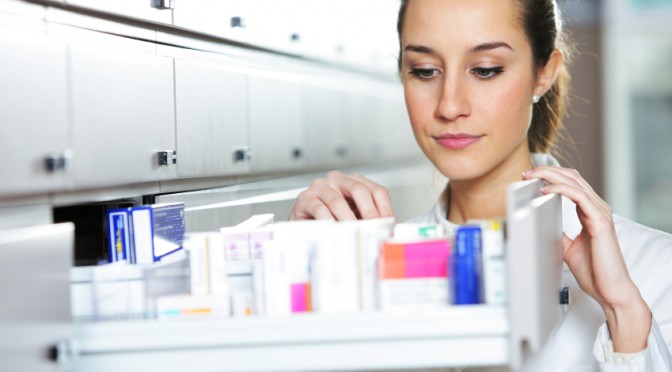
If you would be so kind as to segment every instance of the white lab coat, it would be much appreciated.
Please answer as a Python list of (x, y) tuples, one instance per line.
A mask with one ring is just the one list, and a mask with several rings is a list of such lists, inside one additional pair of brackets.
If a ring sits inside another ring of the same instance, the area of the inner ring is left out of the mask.
[[(618, 238), (630, 275), (652, 311), (653, 322), (647, 348), (642, 353), (628, 354), (614, 353), (604, 314), (598, 303), (580, 289), (571, 272), (565, 267), (563, 277), (564, 285), (570, 288), (570, 304), (565, 306), (563, 317), (542, 350), (526, 364), (525, 371), (542, 372), (570, 371), (575, 372), (601, 371), (658, 372), (672, 372), (672, 235), (637, 224), (627, 219), (614, 215), (614, 222)], [(563, 229), (568, 236), (575, 237), (581, 230), (574, 203), (563, 197)], [(428, 213), (410, 221), (441, 224), (450, 229), (456, 228), (446, 218), (445, 202), (441, 198)], [(533, 154), (534, 166), (549, 165), (559, 165), (551, 155)], [(507, 370), (501, 368), (468, 368), (464, 371), (494, 371)]]

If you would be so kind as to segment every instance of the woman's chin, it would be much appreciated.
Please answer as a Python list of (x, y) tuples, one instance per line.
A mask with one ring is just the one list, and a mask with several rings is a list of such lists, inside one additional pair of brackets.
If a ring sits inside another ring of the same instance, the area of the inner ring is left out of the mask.
[(486, 172), (480, 170), (478, 166), (452, 166), (448, 167), (444, 166), (437, 166), (437, 168), (441, 174), (447, 178), (452, 181), (466, 181), (478, 178)]

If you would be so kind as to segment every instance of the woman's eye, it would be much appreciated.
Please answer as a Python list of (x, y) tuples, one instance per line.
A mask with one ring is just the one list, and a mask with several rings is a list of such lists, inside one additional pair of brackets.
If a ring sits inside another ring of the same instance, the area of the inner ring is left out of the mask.
[(437, 74), (437, 70), (435, 69), (434, 69), (413, 68), (410, 73), (413, 75), (422, 79), (429, 79), (433, 77)]
[(503, 72), (503, 67), (499, 67), (487, 68), (478, 67), (480, 68), (476, 68), (472, 69), (472, 73), (478, 77), (478, 78), (485, 79), (490, 79)]

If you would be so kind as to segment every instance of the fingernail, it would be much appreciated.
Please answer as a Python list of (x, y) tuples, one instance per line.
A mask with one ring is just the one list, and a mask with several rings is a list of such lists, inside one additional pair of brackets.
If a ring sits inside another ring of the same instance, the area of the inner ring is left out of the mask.
[(526, 170), (528, 171), (524, 171), (522, 174), (523, 179), (524, 178), (528, 176), (532, 173), (532, 170)]

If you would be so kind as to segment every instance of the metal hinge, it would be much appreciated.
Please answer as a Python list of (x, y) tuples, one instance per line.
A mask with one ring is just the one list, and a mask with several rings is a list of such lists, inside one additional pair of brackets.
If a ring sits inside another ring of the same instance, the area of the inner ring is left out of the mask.
[(245, 18), (239, 16), (235, 16), (230, 18), (230, 27), (233, 28), (246, 28), (246, 22)]
[(168, 166), (166, 165), (176, 164), (177, 160), (176, 150), (169, 150), (167, 151), (159, 151), (158, 154), (158, 165), (161, 166)]
[(248, 148), (244, 147), (242, 148), (234, 149), (233, 155), (233, 159), (235, 163), (245, 161), (249, 161), (251, 158), (251, 152)]
[(74, 343), (72, 340), (66, 339), (67, 340), (62, 340), (48, 347), (47, 352), (47, 358), (53, 362), (60, 366), (70, 366), (72, 363), (77, 353), (77, 351)]
[(174, 9), (174, 1), (172, 0), (151, 0), (151, 6), (156, 9), (164, 10), (169, 9)]
[(55, 152), (49, 155), (44, 158), (44, 166), (47, 172), (52, 173), (59, 171), (63, 171), (67, 170), (70, 166), (73, 155), (73, 151), (67, 148), (66, 150)]

